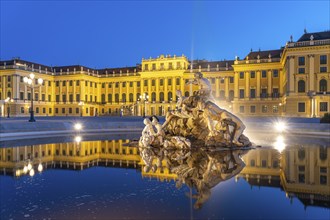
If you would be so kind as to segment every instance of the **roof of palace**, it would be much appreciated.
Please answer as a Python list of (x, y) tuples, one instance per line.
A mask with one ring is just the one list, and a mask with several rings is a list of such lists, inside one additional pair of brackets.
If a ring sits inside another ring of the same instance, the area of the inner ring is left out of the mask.
[(227, 68), (232, 69), (232, 65), (234, 64), (234, 60), (229, 60), (217, 61), (199, 60), (195, 60), (189, 63), (193, 66), (193, 69), (198, 69), (200, 66), (203, 69), (205, 69), (209, 67), (212, 69), (218, 68), (222, 68), (229, 67)]
[(249, 60), (254, 60), (258, 59), (258, 55), (259, 55), (259, 59), (269, 59), (269, 55), (271, 55), (271, 58), (281, 58), (282, 53), (284, 49), (280, 49), (276, 50), (272, 50), (256, 51), (251, 51), (245, 58), (246, 60), (247, 56)]
[(302, 35), (297, 42), (306, 41), (310, 41), (311, 39), (312, 34), (313, 36), (313, 40), (319, 40), (330, 39), (330, 31), (322, 31), (324, 32), (320, 32), (308, 33), (307, 32)]

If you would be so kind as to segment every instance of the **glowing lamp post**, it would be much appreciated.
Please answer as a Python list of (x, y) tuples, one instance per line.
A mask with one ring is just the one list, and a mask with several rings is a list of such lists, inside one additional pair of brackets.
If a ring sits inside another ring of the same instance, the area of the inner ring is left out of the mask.
[(7, 102), (7, 118), (10, 118), (10, 102), (11, 104), (14, 100), (9, 97), (8, 97), (4, 100), (6, 105)]
[(32, 73), (30, 73), (28, 77), (24, 77), (23, 80), (26, 85), (31, 88), (31, 100), (30, 117), (29, 122), (34, 122), (36, 121), (34, 117), (33, 102), (34, 92), (34, 88), (36, 88), (42, 85), (43, 81), (43, 79), (41, 78), (38, 79), (36, 84), (34, 79), (35, 77), (36, 76)]
[(140, 95), (140, 99), (144, 101), (144, 108), (143, 117), (147, 116), (146, 115), (146, 102), (148, 101), (149, 97), (147, 94), (148, 93), (142, 93), (144, 94)]

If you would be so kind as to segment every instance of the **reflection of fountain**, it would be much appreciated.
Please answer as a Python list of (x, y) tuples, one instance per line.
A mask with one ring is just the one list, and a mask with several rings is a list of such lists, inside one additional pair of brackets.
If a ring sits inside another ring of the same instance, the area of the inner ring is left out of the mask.
[[(252, 145), (248, 138), (242, 134), (244, 132), (245, 126), (239, 118), (233, 114), (215, 104), (211, 91), (211, 83), (205, 78), (204, 78), (202, 73), (194, 73), (195, 79), (187, 83), (199, 85), (200, 89), (201, 90), (194, 92), (193, 96), (187, 97), (182, 96), (181, 91), (177, 91), (176, 95), (178, 100), (176, 109), (169, 111), (166, 115), (166, 121), (162, 126), (160, 124), (155, 116), (151, 119), (144, 119), (145, 126), (140, 139), (139, 146), (143, 147), (160, 146), (168, 147), (169, 146), (174, 146), (178, 147), (185, 146), (194, 147), (192, 146), (223, 147), (249, 147)], [(155, 132), (153, 126), (156, 128), (157, 132)]]
[(151, 171), (155, 173), (158, 169), (162, 173), (165, 167), (167, 169), (172, 173), (177, 175), (176, 187), (179, 188), (184, 184), (185, 184), (192, 189), (196, 190), (197, 194), (190, 194), (191, 198), (196, 200), (194, 207), (198, 209), (207, 201), (211, 194), (211, 189), (220, 183), (233, 177), (239, 173), (243, 169), (245, 165), (240, 156), (246, 153), (246, 150), (236, 150), (230, 151), (226, 150), (218, 151), (208, 151), (201, 149), (196, 149), (192, 150), (188, 148), (183, 148), (179, 149), (175, 148), (170, 149), (160, 148), (142, 148), (140, 150), (140, 155), (144, 165), (143, 171), (147, 173)]

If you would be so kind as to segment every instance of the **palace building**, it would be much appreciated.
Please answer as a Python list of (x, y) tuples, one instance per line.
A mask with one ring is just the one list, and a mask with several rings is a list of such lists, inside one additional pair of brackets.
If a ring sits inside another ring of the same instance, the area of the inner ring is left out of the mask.
[[(321, 117), (330, 110), (330, 31), (311, 33), (306, 32), (296, 41), (290, 40), (285, 47), (276, 50), (258, 51), (252, 51), (243, 59), (225, 60), (221, 61), (189, 60), (185, 55), (179, 56), (161, 55), (156, 58), (142, 59), (141, 64), (132, 67), (95, 69), (78, 65), (53, 67), (17, 59), (0, 62), (0, 106), (1, 116), (28, 116), (32, 97), (34, 101), (34, 111), (37, 116), (63, 116), (128, 115), (165, 115), (167, 111), (176, 108), (176, 90), (180, 90), (185, 96), (192, 95), (199, 87), (185, 84), (193, 78), (193, 72), (202, 72), (204, 76), (210, 80), (213, 90), (213, 94), (219, 105), (237, 114), (249, 116), (272, 116)], [(22, 79), (32, 73), (35, 75), (36, 84), (33, 90)], [(43, 79), (42, 85), (37, 86), (39, 77)]]

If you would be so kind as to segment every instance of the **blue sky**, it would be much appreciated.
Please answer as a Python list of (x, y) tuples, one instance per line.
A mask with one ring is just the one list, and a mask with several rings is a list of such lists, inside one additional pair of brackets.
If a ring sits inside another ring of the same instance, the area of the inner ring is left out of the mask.
[(156, 57), (161, 54), (179, 55), (184, 54), (190, 59), (202, 59), (213, 60), (232, 59), (236, 56), (244, 57), (251, 49), (258, 50), (278, 49), (287, 42), (292, 34), (295, 41), (302, 35), (305, 27), (308, 32), (315, 32), (329, 30), (329, 1), (193, 1), (136, 1), (9, 1), (1, 0), (0, 31), (0, 59), (5, 60), (14, 57), (48, 65), (70, 65), (79, 64), (94, 68), (133, 66), (143, 58)]

